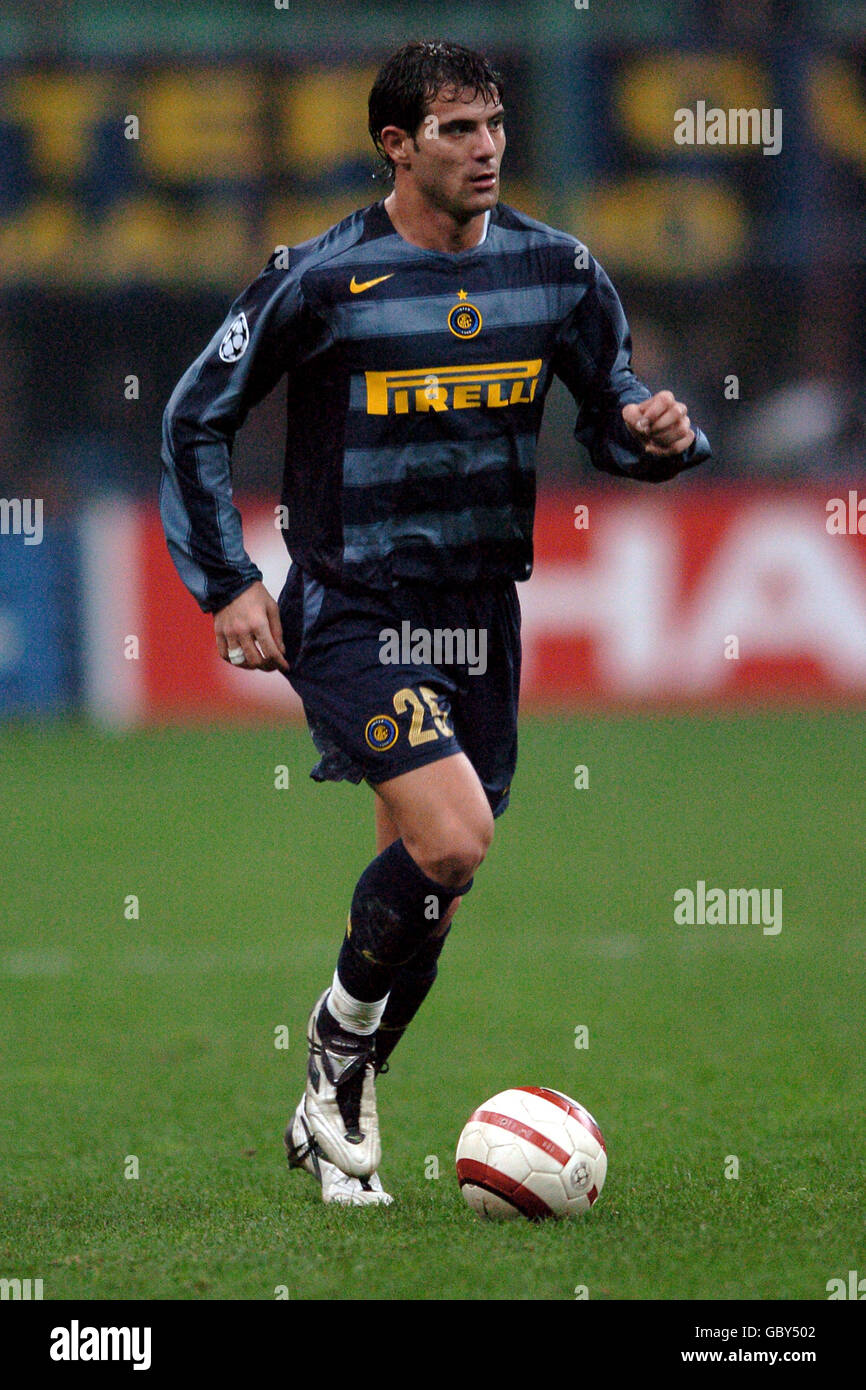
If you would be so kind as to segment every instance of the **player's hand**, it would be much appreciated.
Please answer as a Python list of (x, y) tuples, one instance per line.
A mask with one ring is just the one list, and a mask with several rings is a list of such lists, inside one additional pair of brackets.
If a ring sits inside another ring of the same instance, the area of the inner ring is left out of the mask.
[(644, 402), (625, 405), (621, 414), (630, 431), (648, 453), (660, 456), (677, 455), (686, 451), (695, 439), (695, 432), (691, 429), (686, 405), (675, 400), (673, 393), (668, 390), (663, 390)]
[[(277, 604), (261, 582), (257, 581), (230, 603), (214, 614), (214, 628), (218, 653), (222, 659), (242, 669), (279, 670), (288, 673), (280, 616)], [(230, 661), (229, 652), (243, 651), (243, 660)]]

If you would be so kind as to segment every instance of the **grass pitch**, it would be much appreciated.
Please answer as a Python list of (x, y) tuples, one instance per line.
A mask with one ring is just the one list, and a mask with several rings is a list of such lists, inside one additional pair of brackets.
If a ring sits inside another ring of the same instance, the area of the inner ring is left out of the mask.
[[(860, 1029), (866, 1009), (866, 938), (862, 886), (864, 751), (861, 715), (789, 712), (715, 717), (524, 719), (514, 799), (448, 943), (438, 984), (379, 1086), (386, 1185), (397, 1199), (390, 1210), (325, 1209), (310, 1178), (284, 1168), (281, 1130), (302, 1089), (307, 1011), (332, 972), (352, 889), (373, 848), (371, 791), (313, 784), (306, 775), (315, 753), (304, 729), (169, 731), (108, 738), (79, 728), (7, 730), (1, 737), (6, 827), (0, 848), (3, 1115), (0, 1275), (44, 1280), (44, 1298), (291, 1299), (572, 1299), (585, 1286), (591, 1299), (826, 1299), (826, 1281), (863, 1267), (862, 1182), (866, 1064)], [(596, 1114), (609, 1148), (608, 1183), (594, 1211), (572, 1223), (484, 1225), (464, 1205), (453, 1174), (454, 1143), (469, 1112), (497, 1089), (539, 1083), (570, 1092)], [(673, 893), (701, 880), (709, 886), (781, 888), (784, 924), (776, 936), (756, 925), (676, 926)], [(576, 765), (589, 767), (589, 788), (574, 788)], [(277, 767), (288, 768), (288, 789), (274, 787)]]

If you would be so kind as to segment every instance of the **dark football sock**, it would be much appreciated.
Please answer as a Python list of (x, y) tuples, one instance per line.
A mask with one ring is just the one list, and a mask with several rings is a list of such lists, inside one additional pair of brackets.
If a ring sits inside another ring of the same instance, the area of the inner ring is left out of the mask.
[(447, 888), (426, 876), (408, 853), (401, 839), (397, 839), (368, 865), (358, 882), (352, 901), (347, 932), (339, 956), (337, 968), (340, 981), (348, 993), (361, 1002), (380, 1000), (389, 992), (401, 966), (412, 959), (435, 930), (454, 898), (468, 892), (472, 882), (455, 889)]
[(451, 926), (441, 935), (429, 937), (413, 958), (400, 968), (392, 984), (384, 1014), (376, 1034), (376, 1071), (381, 1070), (424, 1001), (437, 978), (439, 957)]

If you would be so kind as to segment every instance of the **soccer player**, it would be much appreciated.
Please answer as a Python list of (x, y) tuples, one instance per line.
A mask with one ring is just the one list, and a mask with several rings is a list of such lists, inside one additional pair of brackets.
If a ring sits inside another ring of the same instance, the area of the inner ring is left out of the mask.
[[(414, 42), (389, 57), (368, 98), (370, 133), (394, 186), (388, 195), (292, 250), (279, 248), (178, 384), (165, 411), (161, 508), (168, 545), (183, 580), (213, 622), (219, 656), (245, 669), (284, 672), (300, 696), (319, 756), (313, 779), (367, 781), (376, 795), (377, 855), (358, 878), (332, 980), (312, 1009), (306, 1089), (285, 1133), (289, 1161), (317, 1177), (324, 1200), (364, 1205), (391, 1201), (377, 1177), (381, 1154), (374, 1080), (428, 993), (456, 907), (471, 887), (508, 800), (516, 762), (520, 640), (516, 583), (531, 575), (536, 442), (548, 385), (558, 375), (578, 403), (575, 433), (599, 470), (658, 483), (710, 457), (707, 441), (669, 389), (653, 394), (632, 372), (630, 333), (617, 295), (604, 271), (578, 240), (498, 202), (505, 139), (502, 79), (483, 56), (455, 44)], [(290, 570), (277, 604), (244, 548), (241, 518), (232, 501), (231, 452), (247, 412), (285, 377), (288, 425), (283, 488)]]

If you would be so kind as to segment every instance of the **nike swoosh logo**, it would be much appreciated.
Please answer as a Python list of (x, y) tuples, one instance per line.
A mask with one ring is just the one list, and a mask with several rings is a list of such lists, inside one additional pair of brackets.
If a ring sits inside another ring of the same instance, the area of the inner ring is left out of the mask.
[(354, 274), (349, 286), (351, 293), (356, 294), (361, 293), (374, 286), (392, 277), (395, 272), (361, 283), (357, 283)]

